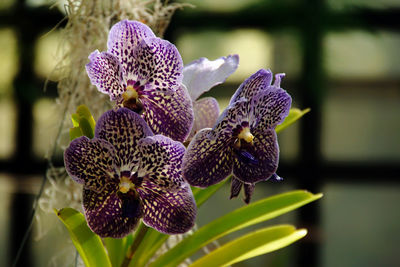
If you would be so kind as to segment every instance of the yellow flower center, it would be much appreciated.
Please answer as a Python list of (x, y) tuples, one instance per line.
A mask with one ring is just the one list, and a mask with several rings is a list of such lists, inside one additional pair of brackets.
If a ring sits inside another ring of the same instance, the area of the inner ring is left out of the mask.
[(119, 187), (119, 191), (123, 193), (125, 193), (129, 192), (130, 189), (134, 189), (135, 186), (134, 185), (131, 180), (127, 177), (126, 176), (122, 176), (120, 180)]
[(133, 86), (132, 85), (128, 85), (126, 88), (126, 90), (122, 95), (124, 102), (127, 102), (132, 100), (136, 100), (138, 97), (139, 96), (137, 92)]
[(252, 143), (254, 138), (254, 137), (251, 133), (249, 127), (243, 127), (238, 136), (238, 138), (243, 140), (247, 142), (248, 143)]

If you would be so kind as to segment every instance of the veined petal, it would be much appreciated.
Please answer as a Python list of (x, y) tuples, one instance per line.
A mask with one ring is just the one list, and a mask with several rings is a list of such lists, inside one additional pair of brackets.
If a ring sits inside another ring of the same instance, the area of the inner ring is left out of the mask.
[(183, 63), (180, 55), (176, 47), (168, 41), (158, 38), (148, 38), (139, 43), (137, 48), (132, 55), (133, 57), (132, 64), (127, 66), (127, 76), (129, 80), (139, 81), (142, 86), (144, 85), (146, 90), (151, 89), (166, 92), (173, 92), (180, 86), (182, 79), (182, 73)]
[(243, 199), (246, 204), (249, 204), (255, 188), (255, 184), (253, 183), (245, 183), (243, 184), (244, 190), (245, 198)]
[(214, 126), (218, 118), (220, 112), (218, 103), (216, 99), (212, 97), (206, 97), (193, 102), (194, 122), (192, 130), (189, 136), (189, 139), (193, 138), (194, 135), (199, 131), (204, 128), (210, 128)]
[(254, 191), (255, 185), (254, 183), (245, 183), (238, 179), (233, 175), (231, 182), (231, 194), (230, 199), (234, 198), (238, 196), (243, 186), (244, 190), (244, 196), (245, 196), (243, 200), (246, 204), (249, 204), (251, 200), (252, 195)]
[[(84, 189), (83, 194), (83, 206), (88, 224), (92, 231), (102, 237), (107, 237), (120, 238), (125, 236), (131, 232), (136, 226), (143, 213), (143, 208), (138, 198), (124, 199), (119, 198), (117, 194), (118, 188), (118, 183), (107, 183), (103, 191), (99, 193), (92, 190)], [(128, 207), (130, 211), (128, 216), (124, 210), (124, 205), (127, 200), (129, 204)]]
[(232, 141), (228, 135), (221, 134), (216, 138), (209, 138), (209, 134), (213, 131), (207, 128), (198, 132), (189, 144), (187, 151), (184, 156), (182, 168), (184, 177), (189, 183), (190, 185), (200, 187), (206, 187), (218, 183), (228, 176), (232, 171), (233, 162)]
[(173, 190), (181, 187), (185, 183), (181, 171), (182, 159), (185, 152), (185, 148), (182, 143), (173, 140), (162, 135), (157, 135), (144, 138), (140, 140), (138, 149), (140, 150), (142, 156), (140, 162), (138, 173), (138, 177), (143, 177), (143, 183), (150, 179), (154, 185), (163, 190)]
[(230, 199), (235, 198), (238, 196), (241, 190), (244, 183), (235, 177), (233, 176), (231, 179), (231, 192)]
[(155, 90), (147, 90), (141, 98), (144, 108), (142, 116), (146, 121), (155, 134), (162, 134), (178, 141), (183, 142), (189, 134), (192, 128), (194, 117), (192, 103), (185, 87), (182, 84), (176, 91), (171, 94), (167, 94), (161, 91)]
[(121, 167), (121, 171), (126, 170), (131, 170), (138, 164), (140, 155), (137, 147), (138, 145), (138, 141), (142, 138), (153, 135), (151, 130), (143, 119), (137, 113), (125, 108), (119, 108), (117, 111), (111, 110), (104, 113), (99, 119), (96, 125), (95, 132), (95, 137), (105, 140), (112, 144), (115, 148), (117, 165)]
[[(278, 167), (279, 151), (276, 134), (273, 129), (262, 129), (251, 132), (254, 136), (253, 145), (246, 147), (244, 151), (235, 151), (236, 155), (234, 162), (233, 173), (238, 179), (245, 183), (254, 183), (265, 180), (271, 177), (271, 175), (275, 173)], [(241, 152), (250, 154), (253, 159), (249, 159), (240, 155)]]
[(133, 53), (138, 45), (138, 43), (147, 38), (151, 38), (155, 37), (155, 36), (151, 29), (146, 25), (140, 22), (136, 21), (123, 20), (115, 24), (110, 30), (107, 44), (108, 48), (108, 52), (112, 54), (117, 57), (119, 61), (125, 70), (131, 71)]
[(270, 70), (260, 69), (259, 71), (252, 75), (243, 82), (232, 97), (230, 101), (230, 105), (231, 104), (243, 98), (250, 100), (253, 96), (264, 90), (269, 86), (271, 85), (272, 79), (272, 73)]
[(123, 80), (123, 72), (117, 58), (111, 54), (106, 52), (101, 53), (97, 50), (93, 52), (89, 55), (90, 62), (86, 66), (86, 70), (92, 84), (95, 85), (100, 92), (105, 93), (109, 95), (111, 100), (115, 100), (119, 99), (122, 94), (125, 90), (125, 86)]
[(195, 101), (199, 96), (208, 91), (213, 87), (224, 82), (238, 67), (239, 59), (239, 55), (230, 55), (227, 57), (222, 57), (215, 60), (211, 61), (206, 58), (201, 58), (194, 61), (190, 63), (183, 68), (183, 79), (182, 83), (187, 86), (192, 101)]
[(143, 156), (141, 160), (138, 172), (138, 176), (143, 178), (141, 185), (137, 190), (144, 204), (144, 215), (143, 220), (145, 224), (161, 232), (169, 234), (175, 234), (187, 232), (193, 227), (196, 215), (196, 205), (190, 188), (186, 181), (182, 178), (181, 166), (182, 162), (182, 158), (185, 152), (185, 147), (179, 142), (174, 141), (162, 135), (155, 135), (157, 136), (148, 137), (141, 140), (139, 146)]
[(66, 170), (71, 177), (77, 182), (84, 185), (84, 187), (100, 192), (104, 189), (105, 184), (110, 182), (115, 179), (114, 176), (117, 171), (117, 167), (114, 161), (115, 155), (114, 147), (107, 141), (95, 138), (94, 139), (90, 139), (85, 136), (83, 136), (73, 140), (65, 151), (64, 154), (64, 161)]
[(179, 234), (187, 232), (194, 226), (197, 212), (195, 201), (189, 185), (185, 183), (173, 191), (161, 190), (158, 185), (149, 180), (147, 180), (141, 189), (138, 189), (139, 194), (143, 200), (144, 208), (143, 222), (147, 225), (155, 229), (160, 232), (167, 234)]
[(289, 113), (290, 108), (291, 104), (291, 97), (286, 91), (281, 88), (274, 86), (269, 86), (267, 89), (259, 93), (252, 98), (251, 103), (251, 127), (254, 128), (264, 129), (265, 128), (275, 128), (278, 124), (282, 123), (284, 119)]

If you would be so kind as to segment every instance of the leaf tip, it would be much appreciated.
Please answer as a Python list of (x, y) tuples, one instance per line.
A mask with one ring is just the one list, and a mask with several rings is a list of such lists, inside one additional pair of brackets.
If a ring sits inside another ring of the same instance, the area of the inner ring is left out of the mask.
[(296, 230), (296, 235), (300, 238), (302, 238), (307, 235), (308, 232), (307, 229), (304, 228)]

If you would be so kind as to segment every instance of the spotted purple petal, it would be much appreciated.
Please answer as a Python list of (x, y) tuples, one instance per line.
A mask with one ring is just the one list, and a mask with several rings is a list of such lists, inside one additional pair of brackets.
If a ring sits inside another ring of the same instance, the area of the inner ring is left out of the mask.
[(140, 191), (140, 194), (143, 199), (144, 205), (144, 211), (143, 222), (147, 225), (154, 228), (160, 232), (167, 234), (177, 234), (184, 233), (191, 229), (194, 225), (197, 213), (195, 201), (194, 199), (189, 185), (185, 184), (174, 191), (167, 191), (161, 190), (149, 180), (145, 183)]
[[(127, 235), (129, 233), (134, 229), (142, 215), (143, 211), (143, 207), (138, 198), (125, 199), (118, 197), (117, 190), (118, 192), (118, 182), (105, 184), (104, 190), (100, 193), (86, 189), (83, 192), (83, 205), (87, 222), (92, 231), (102, 237), (107, 237), (120, 238)], [(126, 208), (123, 207), (129, 204), (129, 213)]]
[(190, 185), (201, 187), (206, 187), (217, 183), (227, 177), (232, 172), (233, 160), (232, 148), (233, 142), (228, 135), (220, 134), (217, 139), (209, 138), (209, 134), (213, 131), (210, 129), (203, 129), (197, 133), (190, 143), (183, 159), (183, 172), (184, 178), (188, 181)]
[(196, 205), (190, 187), (182, 177), (181, 166), (182, 162), (182, 158), (185, 152), (185, 147), (179, 142), (174, 141), (162, 135), (153, 136), (145, 138), (140, 141), (139, 146), (143, 156), (140, 163), (139, 172), (139, 176), (143, 177), (143, 181), (138, 189), (138, 191), (144, 204), (144, 214), (143, 221), (148, 225), (164, 233), (171, 234), (184, 233), (193, 227), (196, 215)]
[(275, 128), (278, 124), (282, 123), (284, 119), (289, 113), (290, 108), (291, 104), (291, 98), (289, 94), (284, 90), (278, 87), (274, 86), (270, 86), (264, 91), (259, 93), (252, 98), (251, 103), (251, 117), (255, 119), (252, 120), (252, 128)]
[(218, 118), (220, 110), (219, 111), (219, 106), (218, 102), (215, 98), (211, 97), (206, 97), (193, 102), (194, 121), (192, 130), (187, 140), (191, 140), (197, 132), (204, 128), (210, 128), (214, 126)]
[(96, 124), (95, 133), (95, 137), (97, 137), (107, 141), (114, 146), (116, 153), (116, 164), (121, 167), (121, 171), (127, 170), (132, 171), (139, 161), (140, 153), (137, 148), (139, 140), (144, 137), (153, 135), (151, 130), (143, 119), (137, 113), (125, 108), (119, 108), (117, 111), (113, 110), (108, 111), (101, 116)]
[(175, 91), (182, 81), (182, 73), (183, 63), (180, 55), (176, 47), (168, 41), (158, 38), (148, 38), (141, 41), (132, 55), (132, 64), (128, 65), (126, 71), (128, 80), (139, 81), (145, 90), (151, 89), (154, 90), (159, 90), (165, 92), (171, 92)]
[(142, 155), (139, 167), (139, 176), (144, 178), (143, 183), (147, 179), (149, 179), (158, 187), (166, 190), (180, 188), (185, 182), (182, 177), (181, 168), (183, 156), (185, 152), (185, 148), (182, 143), (173, 140), (162, 135), (156, 135), (140, 139), (138, 148)]
[(106, 52), (101, 53), (97, 50), (89, 55), (90, 62), (86, 66), (86, 70), (92, 84), (96, 86), (100, 92), (105, 93), (109, 95), (111, 100), (118, 100), (122, 94), (125, 90), (123, 78), (123, 70), (120, 65), (117, 58), (111, 54)]
[(162, 134), (178, 141), (183, 142), (189, 134), (192, 128), (194, 115), (193, 112), (192, 103), (186, 89), (182, 84), (173, 94), (165, 94), (164, 92), (155, 90), (149, 90), (145, 92), (141, 99), (144, 106), (144, 110), (142, 115), (155, 134)]
[(238, 67), (239, 59), (239, 55), (230, 55), (227, 57), (222, 57), (215, 60), (211, 61), (206, 58), (201, 58), (194, 61), (190, 63), (183, 68), (183, 79), (182, 83), (187, 86), (190, 96), (193, 101), (199, 98), (199, 96), (208, 91), (213, 87), (224, 82)]
[(115, 179), (114, 177), (117, 167), (114, 161), (115, 153), (114, 149), (111, 144), (106, 141), (96, 138), (92, 139), (82, 136), (72, 141), (64, 153), (64, 159), (66, 170), (71, 177), (77, 182), (84, 185), (85, 188), (91, 189), (99, 192), (102, 191), (106, 183)]
[(252, 75), (243, 82), (232, 97), (230, 101), (230, 105), (231, 104), (239, 100), (244, 98), (249, 100), (254, 96), (260, 92), (264, 90), (269, 86), (271, 85), (272, 79), (272, 73), (270, 70), (260, 69), (259, 71)]
[(250, 118), (249, 117), (250, 102), (243, 98), (235, 102), (230, 104), (224, 111), (217, 120), (212, 132), (210, 133), (210, 137), (217, 138), (221, 134), (234, 136), (233, 135), (234, 130), (244, 122), (249, 122)]
[(252, 132), (254, 136), (253, 145), (242, 148), (235, 152), (237, 156), (235, 157), (233, 170), (233, 174), (240, 180), (245, 183), (254, 183), (268, 179), (271, 175), (275, 173), (278, 166), (279, 149), (276, 134), (274, 129), (262, 129)]
[(136, 48), (141, 41), (146, 38), (151, 38), (155, 37), (155, 36), (151, 29), (146, 25), (140, 22), (136, 21), (123, 20), (115, 24), (110, 30), (107, 44), (108, 48), (108, 52), (112, 54), (117, 57), (123, 68), (129, 72), (132, 72), (132, 56)]

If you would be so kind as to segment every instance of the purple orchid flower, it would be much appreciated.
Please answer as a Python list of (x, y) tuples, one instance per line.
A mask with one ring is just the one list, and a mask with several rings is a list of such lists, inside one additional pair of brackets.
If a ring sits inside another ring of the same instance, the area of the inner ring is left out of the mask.
[(220, 112), (219, 106), (217, 100), (212, 97), (207, 97), (198, 99), (202, 94), (208, 91), (213, 87), (224, 82), (238, 67), (239, 59), (239, 55), (230, 55), (226, 57), (222, 57), (215, 60), (211, 61), (206, 58), (200, 58), (186, 65), (183, 69), (183, 80), (182, 82), (186, 87), (193, 102), (194, 122), (192, 130), (188, 138), (188, 140), (192, 139), (195, 134), (202, 129), (211, 127), (215, 124)]
[(107, 45), (109, 49), (105, 52), (94, 51), (89, 57), (90, 61), (85, 67), (91, 82), (101, 92), (109, 95), (111, 100), (116, 102), (120, 106), (128, 108), (140, 114), (149, 125), (154, 133), (168, 136), (175, 140), (183, 142), (189, 134), (193, 124), (193, 116), (192, 104), (186, 88), (181, 84), (183, 64), (180, 54), (174, 45), (167, 41), (156, 37), (149, 27), (142, 23), (135, 21), (123, 20), (112, 27), (109, 33)]
[(198, 132), (189, 145), (183, 160), (183, 176), (191, 185), (199, 187), (206, 187), (217, 183), (233, 173), (231, 188), (231, 198), (238, 195), (242, 187), (244, 187), (245, 197), (244, 202), (249, 203), (254, 189), (255, 183), (277, 177), (275, 173), (278, 166), (279, 149), (275, 129), (276, 125), (280, 124), (288, 114), (291, 104), (291, 97), (279, 85), (284, 74), (277, 74), (272, 85), (272, 73), (268, 70), (261, 69), (244, 81), (233, 96), (228, 107), (219, 118), (213, 129), (204, 129)]
[(172, 234), (185, 233), (193, 227), (196, 215), (196, 204), (189, 185), (182, 177), (181, 166), (185, 148), (181, 143), (161, 135), (153, 135), (152, 131), (143, 119), (137, 113), (125, 108), (121, 108), (117, 111), (111, 110), (103, 114), (96, 125), (94, 138), (90, 139), (84, 136), (73, 140), (64, 153), (64, 159), (67, 172), (75, 181), (83, 185), (83, 206), (87, 222), (92, 231), (102, 237), (112, 237), (117, 238), (125, 236), (133, 230), (141, 218), (145, 224), (163, 233)]

